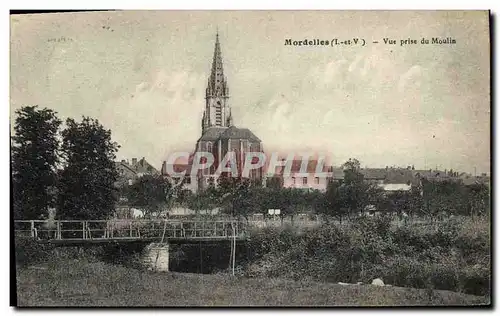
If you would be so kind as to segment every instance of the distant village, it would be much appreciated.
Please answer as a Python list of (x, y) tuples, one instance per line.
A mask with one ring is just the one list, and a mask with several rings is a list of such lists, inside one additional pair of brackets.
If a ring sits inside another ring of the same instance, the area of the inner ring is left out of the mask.
[[(234, 152), (237, 158), (237, 162), (240, 166), (245, 159), (246, 152), (264, 152), (262, 142), (249, 128), (235, 127), (229, 101), (229, 90), (226, 76), (224, 74), (220, 40), (217, 32), (213, 58), (205, 95), (206, 102), (201, 123), (202, 133), (195, 145), (195, 149), (186, 163), (176, 163), (168, 168), (165, 161), (159, 171), (143, 157), (115, 162), (120, 177), (116, 185), (121, 187), (133, 184), (136, 180), (145, 175), (162, 176), (174, 182), (182, 181), (185, 188), (193, 192), (197, 192), (217, 182), (216, 170), (223, 156), (229, 152)], [(400, 167), (388, 166), (384, 168), (361, 168), (364, 180), (376, 184), (388, 192), (403, 191), (408, 191), (412, 188), (421, 187), (421, 180), (459, 182), (467, 186), (477, 184), (489, 184), (490, 178), (487, 174), (473, 175), (452, 170), (417, 169), (413, 166)], [(330, 173), (332, 177), (315, 177), (318, 160), (308, 160), (306, 175), (300, 171), (302, 160), (293, 160), (290, 173), (285, 175), (282, 168), (276, 170), (276, 175), (280, 178), (280, 182), (284, 188), (290, 188), (325, 191), (330, 181), (341, 181), (345, 175), (342, 167), (324, 166), (324, 171)], [(215, 158), (215, 162), (213, 166), (202, 171), (191, 174), (194, 156), (195, 152), (211, 152)], [(251, 171), (249, 178), (260, 181), (265, 186), (269, 180), (261, 168)], [(176, 178), (168, 173), (169, 169), (175, 172), (186, 172), (185, 179)]]

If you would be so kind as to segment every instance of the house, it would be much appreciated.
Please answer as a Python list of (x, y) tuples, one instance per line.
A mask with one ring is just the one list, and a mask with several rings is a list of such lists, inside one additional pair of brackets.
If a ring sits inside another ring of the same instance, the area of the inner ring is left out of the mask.
[[(301, 172), (302, 160), (293, 160), (291, 166), (290, 174), (284, 174), (285, 169), (286, 171), (286, 166), (279, 167), (278, 174), (282, 179), (283, 187), (288, 188), (294, 188), (311, 190), (315, 190), (326, 191), (327, 185), (330, 178), (317, 174), (318, 160), (312, 160), (308, 161), (304, 172)], [(332, 168), (328, 166), (318, 167), (322, 168), (318, 171), (321, 173), (327, 173), (332, 171)]]
[(460, 179), (465, 186), (478, 185), (482, 184), (488, 186), (490, 185), (490, 178), (484, 173), (479, 176), (473, 176), (465, 173), (460, 176)]
[(153, 167), (150, 163), (146, 161), (144, 157), (138, 161), (137, 162), (137, 158), (132, 158), (132, 162), (131, 166), (135, 171), (138, 177), (140, 177), (144, 175), (159, 175), (160, 173), (158, 170)]
[(120, 162), (115, 162), (115, 166), (117, 170), (118, 174), (118, 178), (114, 186), (121, 187), (128, 185), (132, 185), (137, 178), (138, 178), (137, 173), (133, 167), (125, 160), (121, 160)]
[[(134, 184), (136, 180), (145, 175), (159, 175), (159, 172), (143, 158), (138, 161), (136, 157), (132, 159), (132, 164), (130, 164), (125, 159), (115, 163), (115, 167), (118, 173), (118, 178), (114, 185), (118, 188), (123, 188)], [(114, 217), (122, 219), (133, 218), (133, 209), (129, 205), (126, 195), (121, 189), (121, 195), (116, 204)]]
[(137, 158), (132, 158), (132, 162), (130, 165), (128, 161), (124, 160), (115, 163), (115, 166), (118, 172), (118, 179), (115, 186), (121, 187), (125, 185), (131, 185), (139, 178), (145, 175), (158, 175), (161, 173), (154, 168), (151, 164), (146, 161), (144, 157), (138, 161)]

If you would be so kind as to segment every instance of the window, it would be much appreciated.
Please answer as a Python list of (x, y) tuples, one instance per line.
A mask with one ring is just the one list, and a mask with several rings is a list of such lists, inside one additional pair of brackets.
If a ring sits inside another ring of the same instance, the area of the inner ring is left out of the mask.
[(207, 150), (208, 152), (212, 152), (212, 143), (211, 142), (207, 142)]
[(303, 177), (303, 180), (302, 178), (303, 182), (302, 180), (303, 183), (304, 185), (307, 184), (307, 177)]
[(319, 177), (315, 177), (315, 184), (319, 184)]
[(190, 183), (191, 185), (191, 177), (187, 176), (189, 177), (186, 177), (186, 179), (185, 183), (189, 185)]
[(295, 177), (292, 177), (292, 181), (294, 185), (296, 184), (296, 180)]

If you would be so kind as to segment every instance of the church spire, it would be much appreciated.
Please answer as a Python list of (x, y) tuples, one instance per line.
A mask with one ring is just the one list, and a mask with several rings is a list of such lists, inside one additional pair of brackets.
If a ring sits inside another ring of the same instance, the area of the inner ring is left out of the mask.
[(216, 39), (213, 58), (212, 63), (211, 73), (209, 79), (207, 90), (207, 96), (227, 96), (228, 92), (226, 81), (223, 70), (223, 64), (219, 38), (219, 34), (217, 29)]
[(232, 122), (232, 118), (230, 118), (230, 110), (228, 102), (229, 95), (229, 91), (226, 77), (224, 76), (222, 55), (218, 29), (216, 33), (214, 52), (212, 62), (210, 75), (208, 79), (206, 91), (206, 105), (203, 122), (203, 131), (212, 126), (228, 127), (229, 122)]

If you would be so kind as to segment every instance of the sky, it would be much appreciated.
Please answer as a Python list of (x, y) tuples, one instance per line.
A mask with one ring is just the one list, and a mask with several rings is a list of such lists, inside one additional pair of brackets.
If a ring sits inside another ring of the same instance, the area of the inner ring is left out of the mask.
[[(204, 96), (212, 60), (216, 33), (218, 27), (234, 125), (251, 129), (262, 141), (265, 151), (296, 152), (308, 150), (328, 154), (331, 164), (338, 166), (350, 158), (357, 158), (363, 167), (407, 166), (414, 165), (416, 169), (438, 168), (481, 173), (490, 171), (490, 60), (488, 11), (391, 11), (122, 11), (118, 12), (88, 12), (11, 16), (10, 90), (11, 122), (15, 119), (15, 111), (24, 105), (37, 105), (55, 110), (62, 119), (89, 116), (97, 119), (112, 132), (112, 138), (121, 146), (116, 159), (145, 158), (158, 169), (173, 151), (192, 151), (201, 133), (201, 120), (205, 104)], [(341, 40), (358, 38), (366, 40), (366, 45), (314, 46), (285, 46), (285, 40), (317, 39), (330, 41), (334, 38)], [(457, 44), (420, 44), (422, 38), (454, 38)], [(400, 46), (400, 39), (416, 39), (418, 44)], [(396, 45), (384, 44), (383, 38), (396, 39)]]

